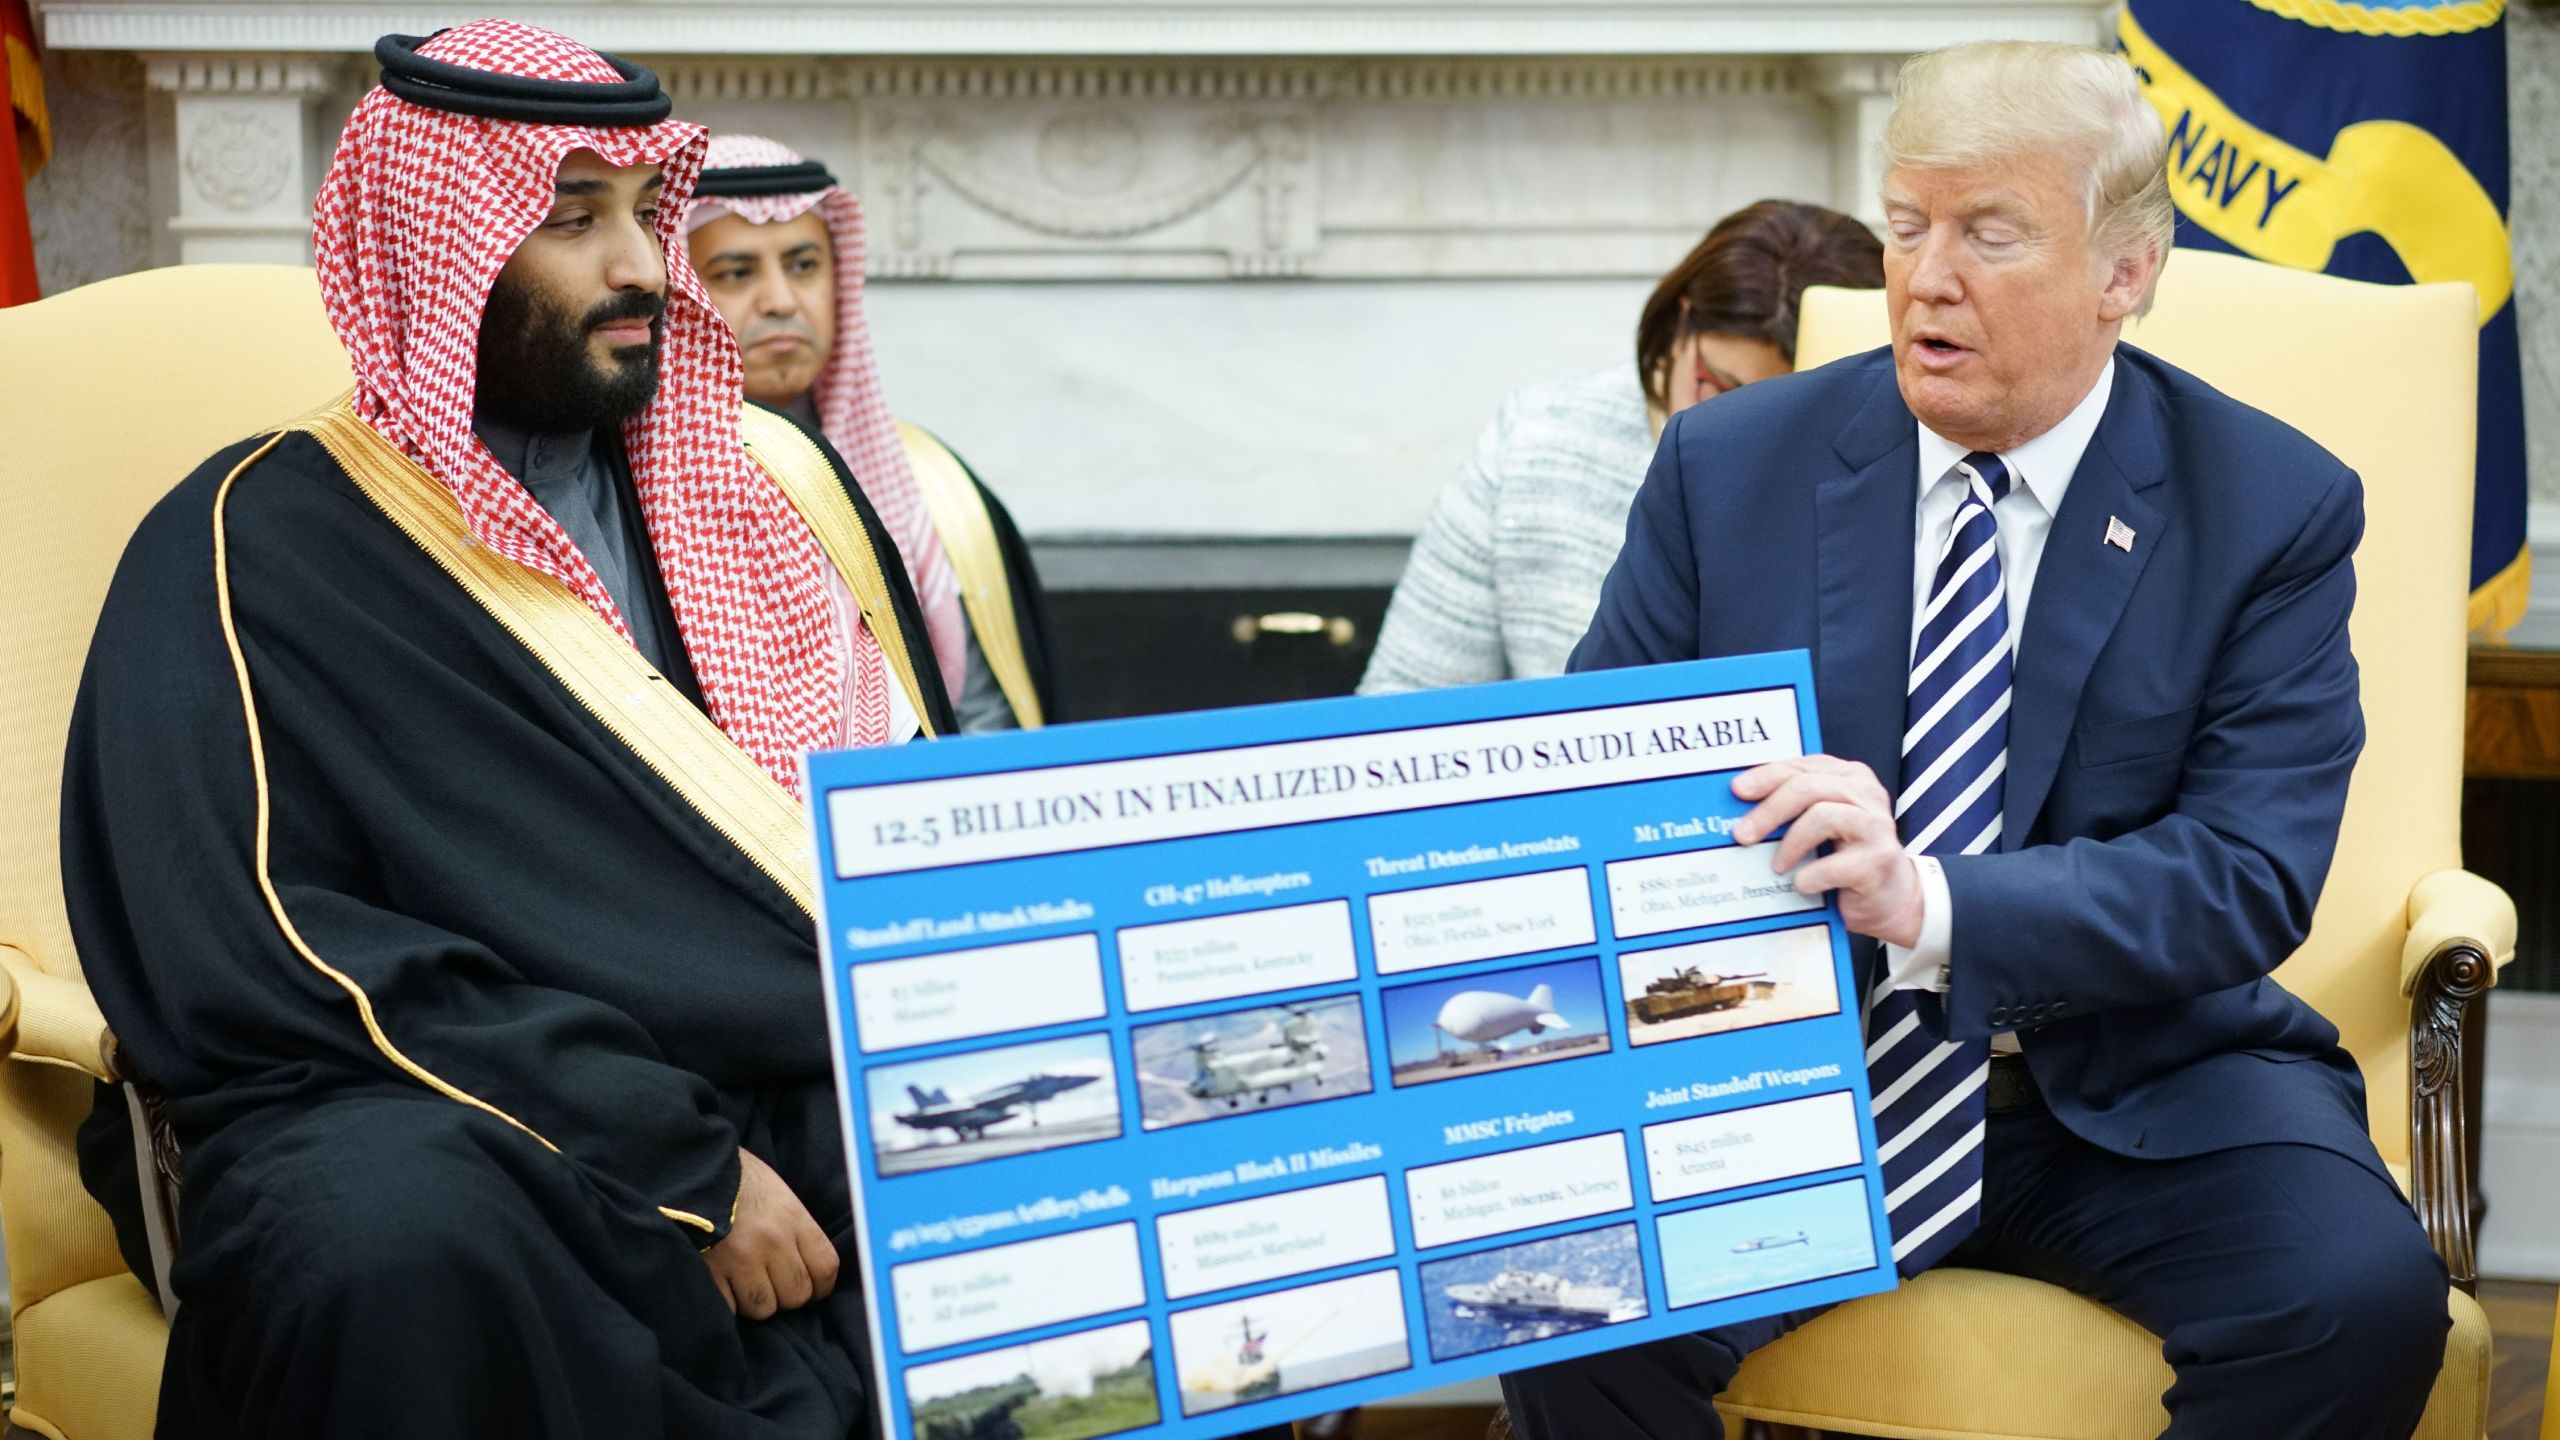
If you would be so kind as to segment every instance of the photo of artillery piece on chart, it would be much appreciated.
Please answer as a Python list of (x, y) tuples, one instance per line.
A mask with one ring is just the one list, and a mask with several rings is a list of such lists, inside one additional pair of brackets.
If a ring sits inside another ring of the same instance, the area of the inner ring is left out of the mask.
[(1137, 1321), (911, 1368), (905, 1374), (914, 1440), (1089, 1440), (1151, 1425), (1160, 1419), (1161, 1409), (1155, 1385), (1153, 1347), (1147, 1323)]
[(885, 1177), (1118, 1137), (1122, 1133), (1116, 1073), (1107, 1036), (1097, 1034), (873, 1067), (866, 1075), (873, 1146), (880, 1174)]
[(1373, 1089), (1367, 1037), (1359, 996), (1339, 996), (1271, 1005), (1139, 1027), (1133, 1031), (1133, 1050), (1139, 1075), (1142, 1126), (1148, 1131), (1367, 1093)]
[(1840, 1009), (1829, 930), (1813, 924), (1725, 939), (1624, 953), (1618, 959), (1631, 1045), (1642, 1046), (1834, 1014)]

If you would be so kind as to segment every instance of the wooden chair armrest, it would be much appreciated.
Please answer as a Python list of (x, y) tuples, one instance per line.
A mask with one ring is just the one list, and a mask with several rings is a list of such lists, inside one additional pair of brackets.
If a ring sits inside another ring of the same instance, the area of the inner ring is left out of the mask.
[(44, 971), (20, 948), (0, 943), (0, 968), (6, 971), (16, 998), (15, 1028), (5, 1043), (9, 1058), (76, 1069), (102, 1080), (113, 1080), (102, 1048), (107, 1033), (105, 1020), (93, 997), (78, 980)]
[(2512, 899), (2500, 886), (2466, 870), (2448, 868), (2423, 877), (2412, 890), (2407, 911), (2409, 930), (2403, 949), (2401, 982), (2403, 994), (2414, 995), (2422, 975), (2448, 947), (2463, 943), (2487, 958), (2493, 969), (2502, 969), (2513, 959), (2517, 932), (2516, 910)]
[(2457, 1287), (2470, 1293), (2475, 1279), (2471, 1168), (2468, 1069), (2478, 1061), (2466, 1045), (2476, 1004), (2513, 956), (2517, 921), (2512, 898), (2491, 882), (2459, 869), (2434, 872), (2413, 887), (2408, 908), (2409, 932), (2403, 951), (2403, 992), (2410, 997), (2410, 1200)]

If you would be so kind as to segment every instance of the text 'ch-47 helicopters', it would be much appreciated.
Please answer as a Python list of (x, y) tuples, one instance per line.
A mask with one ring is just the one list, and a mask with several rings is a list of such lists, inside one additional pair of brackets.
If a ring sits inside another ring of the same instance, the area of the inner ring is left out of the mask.
[(1039, 1073), (979, 1093), (962, 1102), (953, 1102), (940, 1087), (906, 1086), (916, 1109), (894, 1115), (898, 1123), (919, 1131), (948, 1130), (961, 1141), (980, 1140), (989, 1128), (1027, 1111), (1033, 1127), (1038, 1125), (1037, 1105), (1068, 1091), (1097, 1081), (1096, 1075), (1056, 1075)]
[(1261, 1033), (1230, 1050), (1213, 1034), (1203, 1034), (1191, 1046), (1196, 1072), (1184, 1088), (1197, 1100), (1225, 1100), (1229, 1108), (1240, 1108), (1248, 1097), (1258, 1104), (1268, 1104), (1273, 1092), (1289, 1093), (1300, 1080), (1320, 1089), (1330, 1052), (1309, 1006), (1286, 1005), (1288, 1019), (1275, 1027), (1265, 1026)]

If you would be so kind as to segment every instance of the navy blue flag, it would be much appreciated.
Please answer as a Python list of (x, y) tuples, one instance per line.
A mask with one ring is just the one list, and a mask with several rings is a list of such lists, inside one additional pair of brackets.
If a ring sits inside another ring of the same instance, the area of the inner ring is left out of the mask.
[(2522, 614), (2528, 585), (2523, 403), (2508, 229), (2509, 167), (2504, 0), (2129, 0), (2118, 35), (2168, 131), (2171, 191), (2179, 212), (2177, 243), (2360, 280), (2388, 283), (2469, 281), (2480, 295), (2479, 417), (2471, 583), (2473, 629), (2503, 631)]

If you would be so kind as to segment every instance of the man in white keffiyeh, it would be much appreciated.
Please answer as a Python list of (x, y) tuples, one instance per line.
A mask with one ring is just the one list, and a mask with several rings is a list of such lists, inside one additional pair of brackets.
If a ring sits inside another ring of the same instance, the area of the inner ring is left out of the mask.
[(711, 137), (702, 178), (683, 221), (692, 263), (712, 300), (738, 335), (748, 399), (783, 411), (823, 438), (840, 454), (891, 532), (908, 569), (963, 731), (1029, 727), (1057, 718), (1047, 679), (1038, 580), (1001, 506), (933, 436), (894, 420), (881, 384), (863, 306), (866, 246), (862, 207), (822, 166), (765, 137), (727, 133)]

